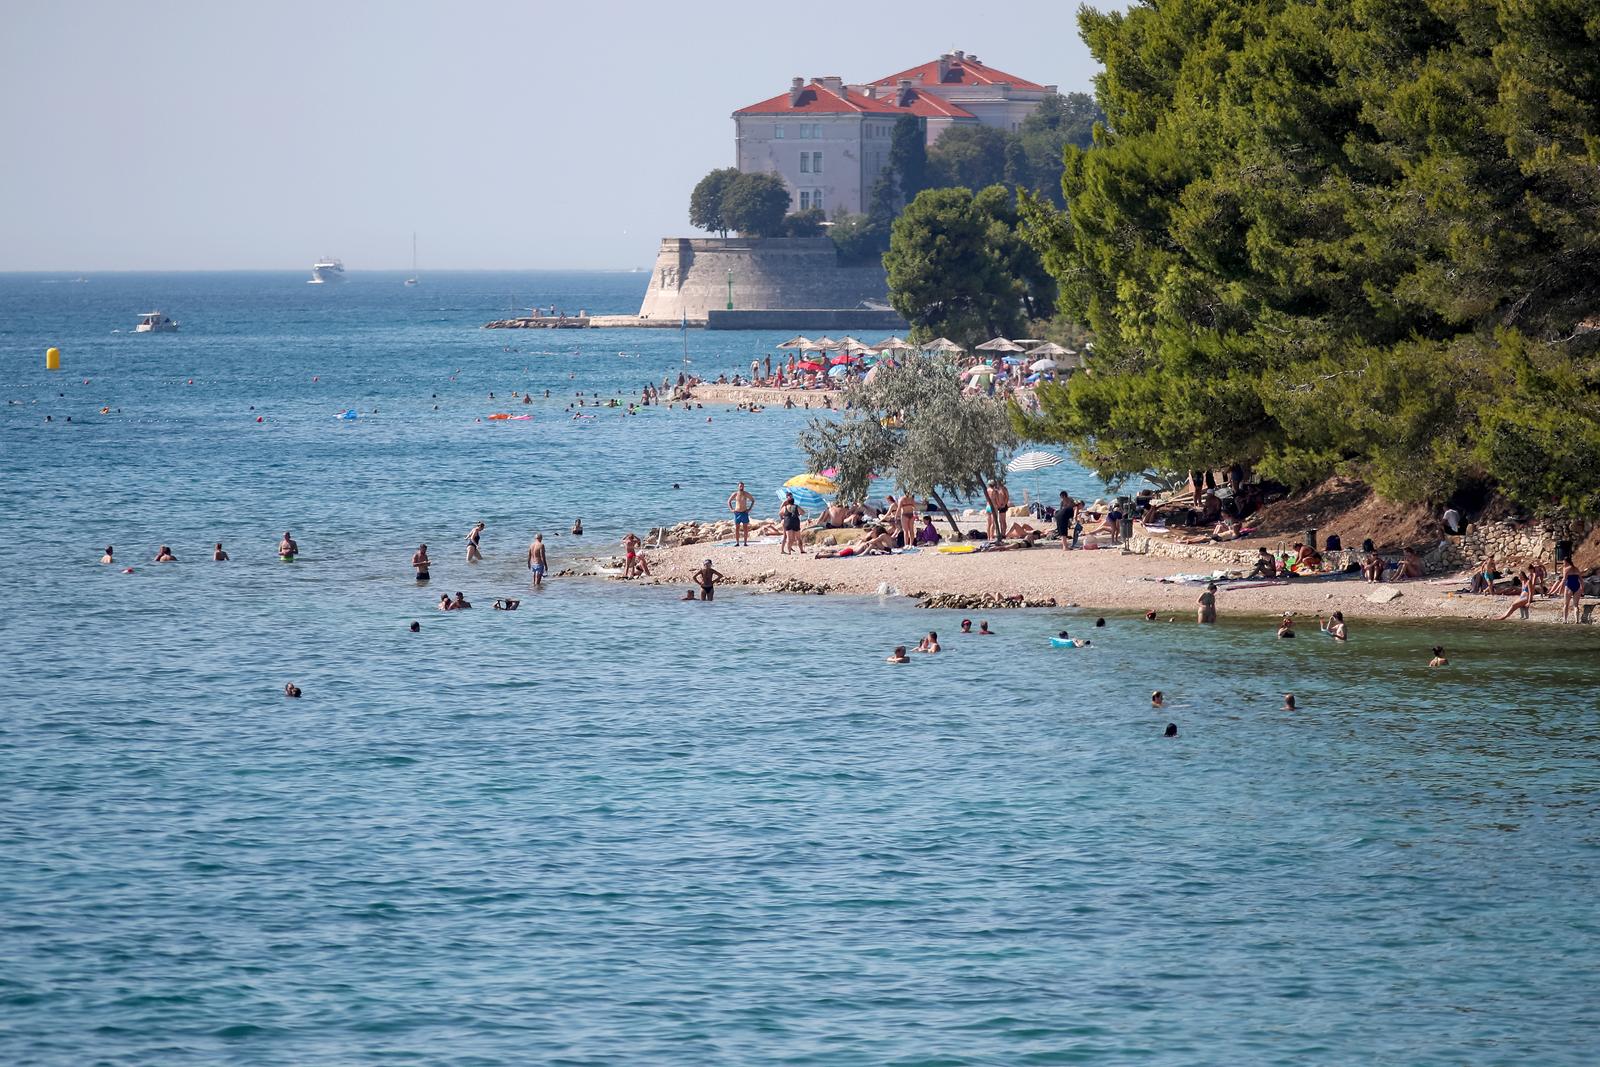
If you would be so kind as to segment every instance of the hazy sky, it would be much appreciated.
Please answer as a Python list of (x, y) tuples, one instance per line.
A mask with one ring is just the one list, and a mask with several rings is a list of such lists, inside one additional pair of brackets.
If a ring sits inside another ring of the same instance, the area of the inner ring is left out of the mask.
[(1054, 0), (998, 9), (940, 0), (903, 4), (616, 3), (376, 3), (92, 2), (24, 0), (7, 8), (0, 63), (0, 270), (305, 268), (320, 254), (340, 255), (351, 270), (406, 268), (415, 229), (423, 268), (648, 267), (660, 236), (685, 234), (688, 191), (708, 169), (733, 163), (733, 110), (784, 91), (791, 77), (837, 74), (853, 82), (885, 76), (959, 47), (1016, 76), (1086, 90), (1095, 68), (1075, 30), (1075, 5)]

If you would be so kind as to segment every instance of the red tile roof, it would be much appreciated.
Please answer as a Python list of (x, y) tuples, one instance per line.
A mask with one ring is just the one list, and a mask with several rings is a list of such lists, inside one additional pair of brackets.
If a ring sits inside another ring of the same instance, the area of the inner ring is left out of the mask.
[(872, 84), (881, 87), (894, 87), (900, 80), (909, 79), (915, 84), (930, 85), (992, 85), (1007, 83), (1019, 89), (1043, 91), (1046, 87), (1000, 71), (967, 57), (953, 58), (949, 60), (946, 76), (941, 81), (939, 74), (939, 61), (933, 61), (881, 79)]
[(898, 110), (881, 99), (875, 100), (856, 92), (836, 91), (817, 81), (813, 81), (800, 90), (798, 100), (792, 104), (789, 91), (736, 111), (734, 115), (749, 114), (797, 113), (804, 114), (898, 114)]
[(883, 92), (880, 84), (879, 100), (890, 105), (898, 112), (924, 117), (963, 119), (973, 119), (977, 118), (971, 112), (934, 94), (925, 92), (912, 88), (909, 92), (909, 100), (905, 106), (899, 105), (900, 93), (897, 87)]

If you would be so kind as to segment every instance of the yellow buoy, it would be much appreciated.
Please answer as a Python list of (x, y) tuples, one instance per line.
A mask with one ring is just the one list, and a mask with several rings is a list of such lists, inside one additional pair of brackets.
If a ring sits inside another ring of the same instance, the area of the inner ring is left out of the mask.
[(54, 347), (49, 347), (46, 352), (46, 368), (50, 371), (60, 371), (60, 352), (58, 348)]

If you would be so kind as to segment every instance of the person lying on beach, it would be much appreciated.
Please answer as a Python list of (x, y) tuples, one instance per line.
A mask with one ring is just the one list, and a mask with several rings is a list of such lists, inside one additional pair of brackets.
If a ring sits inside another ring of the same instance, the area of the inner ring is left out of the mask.
[(1210, 534), (1192, 536), (1179, 539), (1179, 543), (1188, 544), (1212, 543), (1229, 541), (1240, 537), (1240, 527), (1236, 524), (1223, 520), (1216, 523)]
[(922, 653), (935, 654), (941, 652), (942, 649), (938, 641), (936, 632), (930, 631), (919, 643), (916, 649), (917, 652)]
[(886, 660), (887, 663), (894, 664), (905, 664), (910, 662), (905, 646), (896, 646), (891, 654)]

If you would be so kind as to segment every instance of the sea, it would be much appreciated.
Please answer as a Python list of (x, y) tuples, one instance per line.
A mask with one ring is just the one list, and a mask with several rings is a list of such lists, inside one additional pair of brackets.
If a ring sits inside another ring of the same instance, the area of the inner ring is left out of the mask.
[[(343, 1064), (1592, 1064), (1599, 1061), (1600, 642), (1591, 628), (1353, 621), (1351, 642), (1274, 640), (1271, 621), (1225, 616), (1217, 627), (1071, 609), (995, 612), (992, 637), (958, 636), (956, 613), (920, 610), (904, 597), (768, 596), (730, 587), (710, 605), (680, 603), (676, 588), (569, 577), (529, 590), (525, 546), (542, 531), (557, 568), (663, 523), (720, 518), (737, 479), (770, 506), (781, 482), (805, 468), (795, 437), (820, 411), (593, 407), (681, 373), (737, 373), (784, 336), (679, 330), (489, 331), (482, 324), (535, 304), (610, 314), (635, 311), (648, 274), (559, 272), (402, 274), (353, 271), (345, 285), (307, 286), (305, 272), (0, 276), (0, 925), (0, 1063), (39, 1065)], [(1069, 463), (1018, 479), (1031, 496), (1103, 494), (1093, 475)], [(946, 651), (893, 667), (883, 657), (932, 628)], [(408, 559), (423, 541), (436, 561), (429, 586), (414, 582)], [(181, 322), (175, 335), (131, 332), (151, 309)], [(1087, 649), (1052, 649), (1046, 638), (1063, 627), (1094, 641)], [(483, 563), (465, 563), (465, 534), (483, 520)], [(443, 615), (437, 596), (461, 590), (478, 609)], [(277, 560), (285, 530), (303, 554)], [(1437, 642), (1451, 666), (1427, 668)]]

